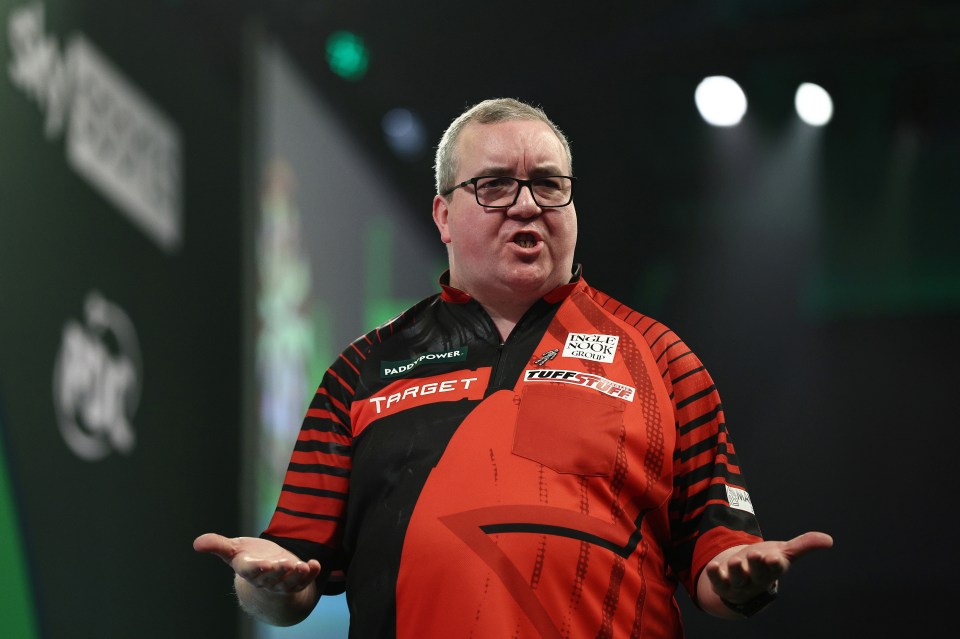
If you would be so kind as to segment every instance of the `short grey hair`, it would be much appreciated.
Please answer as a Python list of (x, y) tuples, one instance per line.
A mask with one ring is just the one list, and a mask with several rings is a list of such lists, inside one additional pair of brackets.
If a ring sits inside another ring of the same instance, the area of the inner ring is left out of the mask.
[(498, 98), (483, 101), (467, 109), (451, 123), (444, 133), (438, 145), (435, 160), (435, 177), (436, 191), (439, 195), (452, 188), (457, 174), (459, 158), (456, 151), (458, 139), (464, 127), (471, 122), (482, 124), (490, 124), (514, 120), (539, 120), (550, 126), (562, 144), (566, 155), (569, 168), (572, 173), (572, 156), (569, 141), (559, 128), (550, 120), (542, 109), (512, 98)]

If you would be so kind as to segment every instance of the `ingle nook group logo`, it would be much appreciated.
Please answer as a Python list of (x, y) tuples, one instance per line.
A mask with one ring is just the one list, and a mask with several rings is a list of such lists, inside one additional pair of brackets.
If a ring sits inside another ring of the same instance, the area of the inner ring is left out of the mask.
[(62, 50), (56, 38), (45, 33), (45, 9), (42, 2), (33, 2), (13, 9), (8, 16), (7, 29), (12, 56), (6, 71), (11, 82), (36, 103), (45, 116), (44, 132), (49, 141), (66, 132), (66, 158), (70, 166), (167, 252), (177, 249), (182, 242), (182, 154), (180, 136), (176, 126), (82, 34), (71, 34)]
[(380, 369), (382, 379), (388, 379), (401, 376), (412, 371), (413, 369), (422, 364), (432, 364), (450, 362), (461, 362), (466, 360), (468, 350), (466, 346), (462, 348), (443, 352), (431, 352), (423, 353), (407, 360), (393, 361), (382, 361)]
[(95, 292), (90, 292), (85, 301), (85, 324), (71, 319), (64, 324), (61, 345), (55, 362), (53, 380), (53, 399), (60, 431), (68, 447), (81, 459), (92, 462), (102, 459), (113, 451), (128, 454), (133, 451), (136, 441), (132, 420), (139, 402), (142, 374), (140, 347), (133, 324), (124, 311)]
[(620, 336), (598, 334), (569, 333), (561, 356), (590, 360), (612, 364)]

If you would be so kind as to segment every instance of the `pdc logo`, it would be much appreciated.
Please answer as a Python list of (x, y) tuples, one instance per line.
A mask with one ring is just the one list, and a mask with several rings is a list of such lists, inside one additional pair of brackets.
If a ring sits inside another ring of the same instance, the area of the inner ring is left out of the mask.
[(598, 334), (569, 333), (562, 353), (563, 357), (571, 357), (609, 363), (613, 362), (619, 339), (619, 336)]
[(87, 297), (85, 304), (86, 322), (68, 320), (63, 328), (61, 345), (55, 364), (53, 387), (54, 403), (61, 433), (68, 447), (81, 459), (92, 462), (102, 459), (114, 451), (131, 454), (136, 444), (133, 420), (139, 400), (143, 373), (139, 342), (132, 321), (120, 307), (110, 302), (93, 290)]

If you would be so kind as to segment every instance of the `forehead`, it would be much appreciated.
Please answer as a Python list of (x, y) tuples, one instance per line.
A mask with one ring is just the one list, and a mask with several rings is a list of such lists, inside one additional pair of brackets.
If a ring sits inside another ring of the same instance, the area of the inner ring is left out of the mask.
[(462, 130), (458, 143), (459, 168), (461, 172), (472, 172), (478, 170), (499, 168), (516, 170), (521, 169), (546, 168), (567, 173), (569, 169), (566, 154), (562, 143), (550, 126), (539, 120), (510, 120), (491, 124), (469, 123)]

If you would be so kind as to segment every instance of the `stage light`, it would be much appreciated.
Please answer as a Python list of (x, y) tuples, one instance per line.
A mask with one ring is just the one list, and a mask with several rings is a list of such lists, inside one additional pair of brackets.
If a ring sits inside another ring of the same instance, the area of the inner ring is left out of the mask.
[(831, 120), (833, 112), (833, 102), (828, 92), (818, 85), (811, 83), (803, 83), (798, 88), (795, 97), (795, 107), (799, 116), (803, 121), (812, 126), (824, 126)]
[(724, 76), (710, 76), (701, 81), (695, 92), (695, 102), (701, 116), (708, 123), (714, 126), (723, 127), (735, 126), (740, 122), (747, 110), (747, 99), (741, 87), (731, 78)]
[(326, 43), (327, 62), (333, 72), (347, 80), (355, 81), (360, 79), (366, 74), (369, 55), (363, 39), (359, 36), (349, 31), (337, 31), (329, 36)]
[(419, 118), (406, 108), (394, 108), (385, 114), (381, 123), (388, 145), (401, 158), (407, 160), (417, 158), (426, 145), (426, 135), (424, 127)]

